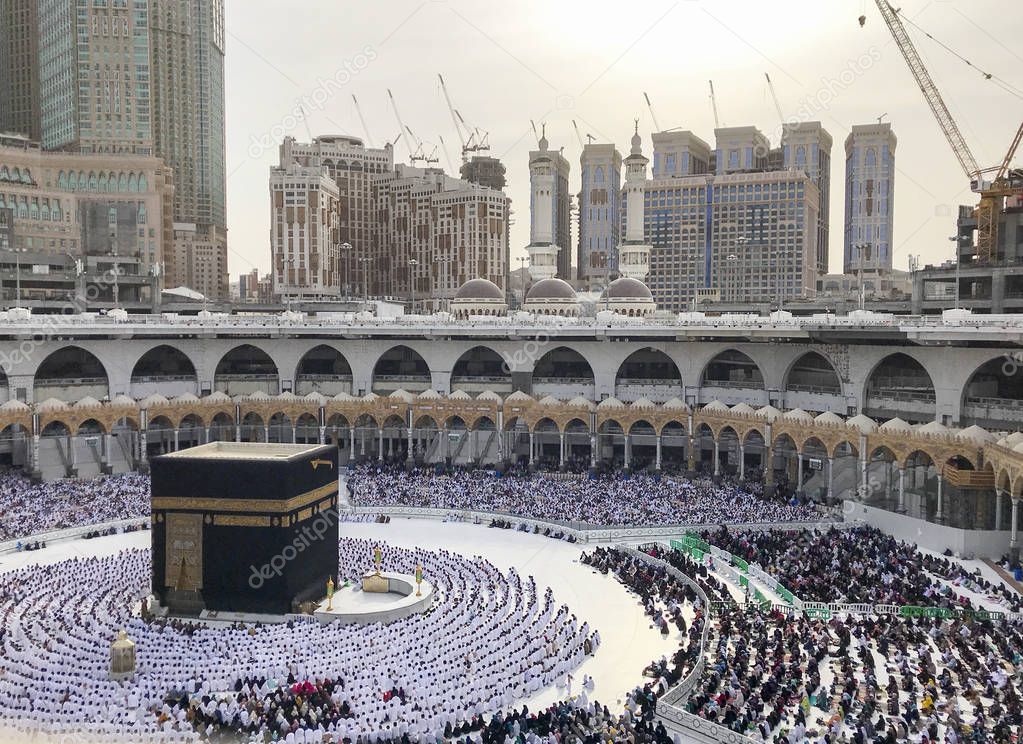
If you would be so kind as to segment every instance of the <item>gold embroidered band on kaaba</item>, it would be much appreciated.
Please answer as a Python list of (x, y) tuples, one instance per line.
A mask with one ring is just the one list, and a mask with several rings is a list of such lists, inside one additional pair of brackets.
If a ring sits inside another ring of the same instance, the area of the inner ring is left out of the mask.
[[(337, 492), (338, 488), (337, 482), (333, 482), (286, 500), (241, 499), (174, 497), (156, 497), (152, 499), (152, 510), (160, 510), (227, 512), (256, 512), (266, 514), (286, 514), (311, 505)], [(320, 504), (321, 511), (324, 503), (329, 504), (329, 500)]]

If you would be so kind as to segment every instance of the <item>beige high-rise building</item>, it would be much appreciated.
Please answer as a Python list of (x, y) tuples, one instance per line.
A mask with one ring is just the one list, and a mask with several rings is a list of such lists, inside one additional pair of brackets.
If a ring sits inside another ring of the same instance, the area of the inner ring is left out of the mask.
[[(185, 286), (212, 300), (224, 299), (223, 286), (228, 280), (227, 265), (222, 242), (213, 226), (190, 223), (174, 223), (174, 238), (166, 266), (167, 276), (166, 287)], [(180, 282), (172, 281), (179, 278), (184, 280)]]
[[(441, 170), (394, 166), (392, 148), (366, 148), (358, 138), (339, 135), (319, 137), (308, 145), (287, 137), (280, 147), (280, 164), (271, 171), (271, 198), (284, 200), (280, 205), (275, 201), (271, 208), (271, 241), (276, 270), (286, 237), (294, 237), (296, 228), (283, 208), (288, 205), (274, 184), (300, 184), (304, 178), (319, 179), (321, 172), (336, 186), (338, 205), (339, 288), (335, 295), (350, 297), (391, 297), (416, 305), (416, 309), (441, 309), (465, 280), (482, 275), (504, 288), (508, 257), (508, 198), (503, 192), (446, 175)], [(322, 293), (327, 285), (315, 287), (306, 279), (293, 286), (279, 275), (281, 284), (293, 289), (292, 296)], [(296, 192), (294, 207), (302, 201)]]
[(340, 293), (339, 254), (339, 207), (338, 188), (323, 166), (315, 165), (303, 166), (294, 162), (284, 167), (272, 168), (270, 176), (271, 217), (271, 255), (275, 294), (285, 300), (336, 298)]
[[(121, 274), (121, 299), (131, 298), (130, 286), (149, 288), (173, 239), (172, 205), (174, 188), (171, 170), (154, 156), (94, 153), (49, 152), (24, 137), (0, 136), (0, 210), (9, 209), (13, 224), (8, 248), (19, 255), (21, 264), (57, 264), (70, 274), (78, 260), (82, 271), (92, 276), (107, 272), (116, 263)], [(36, 283), (41, 287), (58, 279), (54, 274), (38, 274)]]

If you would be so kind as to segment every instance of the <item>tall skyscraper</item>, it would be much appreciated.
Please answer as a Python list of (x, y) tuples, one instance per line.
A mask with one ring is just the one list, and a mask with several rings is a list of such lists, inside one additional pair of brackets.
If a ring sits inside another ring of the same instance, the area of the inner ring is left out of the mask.
[(817, 186), (820, 196), (820, 205), (817, 230), (817, 271), (822, 275), (827, 273), (829, 260), (830, 177), (832, 137), (819, 122), (800, 122), (783, 125), (782, 143), (783, 157), (782, 164), (783, 168), (793, 168), (804, 171)]
[(17, 133), (37, 142), (40, 138), (40, 113), (37, 18), (38, 0), (0, 0), (0, 132)]
[(617, 250), (620, 239), (621, 222), (619, 193), (621, 188), (622, 156), (614, 145), (589, 143), (584, 146), (580, 159), (581, 186), (579, 198), (577, 256), (576, 263), (578, 279), (590, 287), (605, 286), (617, 268)]
[(715, 128), (715, 153), (716, 173), (720, 175), (737, 172), (754, 172), (767, 170), (770, 145), (767, 137), (754, 126)]
[(129, 153), (147, 155), (153, 151), (150, 87), (149, 2), (80, 2), (76, 0), (39, 0), (37, 18), (41, 142), (45, 149), (71, 149), (86, 153)]
[(893, 261), (892, 250), (893, 232), (895, 153), (897, 139), (888, 122), (854, 126), (845, 141), (846, 160), (844, 260), (844, 273), (886, 273), (892, 270)]
[[(174, 170), (174, 222), (196, 228), (179, 230), (161, 258), (169, 285), (188, 285), (193, 277), (220, 274), (219, 289), (208, 294), (215, 299), (227, 298), (226, 195), (224, 96), (224, 8), (221, 0), (0, 0), (0, 129), (21, 130), (39, 140), (45, 149), (107, 154), (157, 155)], [(39, 102), (33, 111), (24, 102), (32, 98)]]
[(503, 190), (506, 185), (506, 169), (499, 159), (494, 157), (475, 155), (461, 165), (460, 170), (460, 175), (463, 180), (498, 190)]
[[(182, 241), (175, 240), (175, 249), (192, 256), (194, 260), (184, 263), (180, 257), (168, 263), (168, 281), (185, 284), (187, 276), (172, 276), (170, 267), (189, 264), (191, 276), (211, 275), (216, 266), (222, 266), (221, 287), (212, 297), (226, 298), (228, 289), (227, 258), (224, 81), (224, 9), (222, 0), (149, 0), (149, 35), (154, 152), (173, 168), (175, 176), (175, 222), (196, 224), (198, 233), (216, 248), (197, 252), (188, 232), (181, 232)], [(200, 257), (210, 265), (195, 266), (195, 257)]]

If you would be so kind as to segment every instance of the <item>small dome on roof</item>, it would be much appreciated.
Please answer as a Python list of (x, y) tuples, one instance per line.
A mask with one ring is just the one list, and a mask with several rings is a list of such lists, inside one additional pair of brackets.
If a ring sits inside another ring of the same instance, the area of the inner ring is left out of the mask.
[(688, 410), (688, 405), (683, 401), (677, 397), (673, 397), (661, 405), (664, 409), (680, 410)]
[(476, 400), (485, 401), (493, 401), (500, 402), (501, 398), (496, 392), (487, 390), (480, 393), (476, 396)]
[(264, 391), (256, 391), (246, 396), (248, 400), (261, 401), (270, 400), (270, 395)]
[(0, 405), (0, 410), (5, 411), (20, 411), (29, 410), (30, 407), (25, 403), (15, 399), (11, 399)]
[(983, 428), (976, 425), (972, 425), (959, 432), (959, 437), (966, 440), (972, 441), (978, 444), (984, 444), (995, 440), (995, 435)]
[(68, 406), (64, 401), (51, 397), (35, 405), (37, 411), (42, 411), (63, 410), (68, 408)]
[(814, 418), (815, 423), (830, 424), (841, 424), (845, 422), (840, 416), (830, 411), (824, 411)]
[(73, 404), (73, 408), (94, 408), (102, 406), (101, 402), (95, 398), (87, 395)]
[(805, 422), (809, 422), (813, 421), (813, 417), (806, 411), (800, 408), (796, 408), (788, 411), (783, 414), (783, 419)]
[(1023, 443), (1019, 443), (1012, 447), (1012, 451), (1019, 453), (1023, 453)]
[(471, 400), (472, 398), (469, 394), (462, 390), (456, 390), (449, 394), (448, 397), (449, 400)]
[(562, 279), (555, 277), (541, 280), (533, 284), (529, 290), (526, 297), (526, 302), (533, 301), (548, 300), (552, 299), (576, 301), (577, 297), (575, 291), (570, 284)]
[(862, 414), (857, 414), (857, 415), (847, 420), (847, 425), (857, 429), (862, 433), (867, 433), (875, 431), (878, 427), (876, 422), (872, 419)]
[(750, 414), (754, 414), (755, 410), (747, 403), (743, 401), (731, 407), (730, 412), (745, 415)]
[(530, 401), (534, 400), (531, 396), (523, 391), (520, 390), (512, 392), (506, 399), (506, 402), (515, 402)]
[(483, 299), (504, 301), (504, 294), (500, 287), (490, 280), (483, 278), (474, 278), (462, 284), (456, 292), (454, 300), (465, 300), (470, 299), (474, 300)]
[(931, 434), (945, 434), (949, 432), (948, 428), (935, 420), (921, 426), (916, 430), (918, 433)]
[(209, 403), (218, 402), (229, 402), (230, 398), (227, 394), (221, 391), (215, 391), (204, 398), (203, 402)]
[(136, 404), (135, 400), (128, 396), (123, 394), (121, 394), (114, 397), (111, 401), (111, 405), (124, 406), (135, 406)]
[(646, 300), (653, 301), (651, 290), (642, 282), (634, 278), (626, 277), (621, 277), (611, 282), (605, 290), (603, 296), (609, 299), (624, 298)]
[(306, 400), (313, 401), (320, 404), (324, 403), (327, 398), (318, 392), (314, 391), (305, 395), (304, 398)]
[(542, 406), (558, 406), (562, 404), (562, 401), (552, 396), (548, 395), (542, 398), (538, 403)]
[(356, 399), (349, 394), (343, 391), (338, 393), (333, 396), (333, 400), (338, 401), (352, 401)]
[(636, 409), (651, 409), (655, 407), (654, 403), (648, 399), (643, 397), (641, 397), (636, 400), (630, 404), (630, 407)]
[(154, 393), (146, 397), (140, 402), (140, 406), (144, 408), (159, 405), (165, 405), (169, 403), (168, 399), (164, 396), (158, 393)]
[(415, 396), (408, 392), (403, 389), (399, 388), (391, 393), (388, 397), (395, 399), (399, 399), (407, 403), (414, 400)]
[(425, 400), (435, 400), (441, 398), (441, 395), (436, 391), (432, 389), (427, 389), (418, 394), (418, 399)]
[(909, 423), (899, 417), (895, 417), (881, 424), (879, 428), (882, 431), (891, 431), (908, 432), (912, 430), (912, 428)]
[(180, 395), (173, 398), (173, 403), (195, 403), (199, 402), (199, 398), (191, 393), (184, 393)]
[(568, 405), (575, 407), (581, 407), (586, 408), (592, 410), (594, 407), (591, 401), (586, 398), (582, 396), (577, 396), (569, 401)]
[(725, 404), (718, 400), (714, 400), (703, 407), (703, 411), (720, 412), (728, 412), (729, 408)]
[(1008, 435), (1004, 440), (1005, 445), (1011, 448), (1020, 443), (1023, 442), (1023, 432), (1018, 431)]
[(782, 412), (773, 406), (769, 405), (766, 405), (756, 410), (757, 414), (763, 417), (768, 421), (772, 421), (781, 416)]
[(618, 409), (625, 408), (625, 404), (621, 401), (614, 397), (610, 396), (600, 402), (597, 406), (598, 409)]

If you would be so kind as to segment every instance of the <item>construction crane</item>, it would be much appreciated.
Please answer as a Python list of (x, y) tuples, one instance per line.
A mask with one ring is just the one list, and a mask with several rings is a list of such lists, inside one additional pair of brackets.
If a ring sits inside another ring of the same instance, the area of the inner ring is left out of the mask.
[(461, 143), (461, 154), (463, 163), (468, 160), (468, 153), (473, 152), (489, 151), (488, 137), (490, 133), (482, 132), (477, 128), (470, 128), (460, 113), (454, 108), (442, 76), (438, 73), (441, 90), (443, 94), (459, 139)]
[(716, 104), (716, 99), (712, 80), (709, 80), (710, 100), (712, 107), (713, 115), (716, 129), (720, 127), (717, 105)]
[(661, 131), (655, 115), (652, 106), (650, 99), (646, 92), (642, 92), (644, 97), (656, 131)]
[[(582, 136), (575, 120), (573, 118), (572, 124), (580, 146), (583, 147), (584, 145)], [(586, 144), (591, 144), (595, 138), (591, 134), (587, 133), (585, 136), (587, 140)]]
[[(1023, 136), (1022, 123), (999, 166), (981, 169), (978, 164), (907, 32), (896, 9), (886, 0), (874, 0), (885, 22), (961, 167), (971, 182), (971, 190), (979, 194), (980, 200), (976, 210), (977, 226), (976, 254), (978, 263), (990, 263), (996, 256), (998, 241), (998, 217), (1002, 210), (1006, 196), (1023, 196), (1023, 179), (1008, 169)], [(994, 171), (992, 181), (985, 181), (982, 174)], [(861, 15), (860, 26), (866, 21)]]
[(390, 89), (387, 89), (387, 91), (392, 107), (400, 128), (400, 136), (409, 153), (410, 161), (411, 166), (415, 164), (414, 156), (415, 154), (413, 149), (405, 133), (407, 129), (402, 120), (392, 93)]
[(772, 82), (767, 72), (765, 72), (765, 78), (779, 118), (784, 128), (785, 121), (785, 117), (779, 102)]
[(366, 143), (369, 147), (373, 147), (372, 140), (365, 120), (358, 101), (355, 95), (353, 93), (352, 98), (356, 112), (361, 123), (366, 139)]
[(424, 144), (422, 140), (418, 138), (410, 128), (406, 124), (405, 128), (409, 136), (416, 142), (416, 149), (410, 155), (410, 164), (414, 166), (418, 162), (422, 162), (427, 165), (439, 162), (436, 156), (437, 150), (437, 146), (428, 154), (425, 153)]

